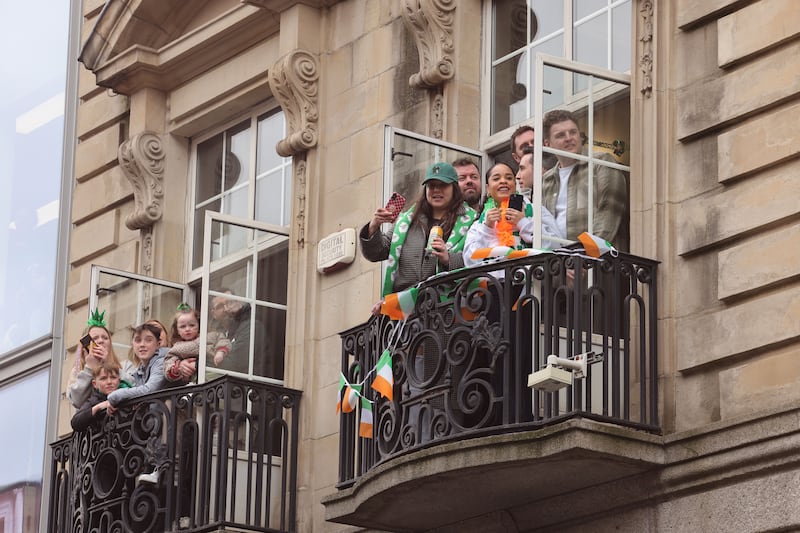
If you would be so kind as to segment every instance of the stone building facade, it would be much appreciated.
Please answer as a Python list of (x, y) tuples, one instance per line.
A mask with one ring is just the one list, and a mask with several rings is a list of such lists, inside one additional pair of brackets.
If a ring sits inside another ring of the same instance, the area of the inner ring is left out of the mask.
[[(302, 391), (297, 531), (336, 531), (349, 529), (326, 519), (373, 525), (358, 514), (364, 503), (379, 505), (388, 484), (414, 480), (414, 466), (341, 493), (336, 489), (339, 427), (333, 408), (337, 391), (341, 331), (365, 321), (380, 291), (381, 268), (360, 258), (334, 274), (317, 272), (317, 244), (330, 233), (362, 226), (391, 192), (385, 185), (384, 128), (385, 124), (499, 157), (514, 123), (494, 127), (488, 119), (493, 102), (490, 41), (497, 2), (476, 0), (247, 0), (84, 0), (83, 27), (65, 339), (80, 338), (94, 289), (91, 264), (183, 284), (199, 306), (204, 288), (203, 278), (201, 201), (197, 200), (204, 142), (221, 133), (234, 151), (239, 124), (253, 133), (269, 117), (279, 116), (284, 129), (271, 137), (284, 172), (282, 214), (273, 224), (287, 231), (284, 353), (280, 377), (285, 385)], [(575, 486), (557, 497), (524, 500), (474, 516), (458, 514), (440, 530), (680, 531), (789, 530), (800, 526), (800, 274), (793, 244), (800, 233), (800, 123), (797, 118), (800, 107), (800, 15), (793, 0), (633, 0), (629, 2), (630, 34), (623, 37), (630, 50), (629, 137), (631, 252), (659, 261), (659, 435), (622, 436), (579, 421), (546, 437), (553, 454), (576, 438), (598, 453), (623, 453), (646, 465), (597, 486)], [(448, 462), (442, 451), (420, 458), (434, 471)], [(62, 364), (63, 390), (75, 356), (73, 343)], [(69, 405), (62, 399), (58, 427), (68, 431)], [(503, 460), (484, 450), (478, 454), (483, 465)], [(242, 189), (259, 203), (253, 180)]]

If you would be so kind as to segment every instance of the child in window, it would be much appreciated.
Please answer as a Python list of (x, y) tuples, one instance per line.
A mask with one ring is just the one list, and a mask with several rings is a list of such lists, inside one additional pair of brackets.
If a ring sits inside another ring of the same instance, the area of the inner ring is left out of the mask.
[[(119, 369), (121, 365), (114, 351), (109, 330), (107, 329), (104, 317), (105, 313), (95, 310), (91, 315), (87, 323), (87, 333), (78, 344), (79, 351), (69, 377), (67, 392), (67, 397), (74, 408), (81, 409), (93, 391), (92, 384), (94, 371), (103, 365), (108, 364)], [(123, 381), (130, 382), (132, 378), (123, 371), (122, 376)], [(83, 338), (89, 341), (85, 345)]]
[(71, 425), (74, 431), (83, 431), (93, 424), (105, 418), (108, 405), (107, 395), (119, 388), (128, 388), (128, 384), (120, 379), (120, 367), (108, 361), (94, 368), (93, 373), (92, 385), (93, 389), (88, 398), (71, 419)]
[[(167, 355), (164, 366), (166, 379), (170, 381), (188, 383), (196, 371), (200, 351), (199, 338), (199, 312), (185, 304), (181, 304), (173, 321), (171, 335), (174, 342)], [(209, 360), (213, 360), (218, 366), (230, 351), (231, 343), (222, 332), (208, 330), (207, 335), (206, 352)]]
[(132, 361), (134, 368), (133, 377), (133, 383), (130, 388), (118, 389), (108, 394), (108, 411), (112, 415), (123, 402), (166, 388), (170, 385), (164, 378), (163, 366), (167, 348), (159, 348), (159, 337), (161, 332), (157, 326), (149, 324), (143, 324), (134, 329), (132, 336)]

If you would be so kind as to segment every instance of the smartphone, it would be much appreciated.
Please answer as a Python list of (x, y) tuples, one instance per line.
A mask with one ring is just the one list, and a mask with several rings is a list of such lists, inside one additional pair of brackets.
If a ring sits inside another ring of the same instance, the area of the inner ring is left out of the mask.
[(399, 214), (402, 210), (406, 203), (406, 199), (402, 195), (397, 192), (393, 192), (385, 207), (386, 210), (392, 212), (393, 216), (392, 222), (394, 222)]
[(81, 344), (87, 352), (90, 350), (90, 346), (92, 342), (92, 338), (90, 334), (87, 334), (81, 338), (80, 341)]
[(523, 207), (523, 196), (516, 193), (511, 195), (509, 199), (508, 208), (514, 209), (518, 211), (522, 211)]

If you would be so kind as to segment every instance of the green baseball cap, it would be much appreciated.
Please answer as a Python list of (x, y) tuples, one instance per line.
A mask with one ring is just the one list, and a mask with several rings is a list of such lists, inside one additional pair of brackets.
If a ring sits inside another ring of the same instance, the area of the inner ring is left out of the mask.
[(429, 166), (426, 172), (425, 178), (423, 181), (423, 185), (432, 180), (437, 180), (447, 184), (458, 183), (458, 177), (457, 172), (453, 166), (446, 162), (438, 162)]

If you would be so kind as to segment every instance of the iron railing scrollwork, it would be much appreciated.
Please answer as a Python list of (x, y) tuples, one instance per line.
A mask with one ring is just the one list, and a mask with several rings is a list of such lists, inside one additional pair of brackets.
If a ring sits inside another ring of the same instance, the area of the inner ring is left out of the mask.
[[(300, 392), (278, 386), (225, 377), (205, 384), (172, 389), (149, 395), (105, 418), (102, 423), (51, 444), (52, 472), (48, 531), (60, 533), (87, 533), (193, 531), (229, 526), (249, 531), (291, 531), (295, 529), (296, 509), (297, 456)], [(156, 484), (136, 479), (141, 474), (159, 471)]]
[[(414, 312), (405, 322), (377, 317), (342, 333), (341, 371), (349, 383), (363, 383), (362, 393), (373, 402), (373, 439), (363, 438), (358, 435), (359, 410), (341, 414), (339, 488), (348, 487), (374, 466), (394, 456), (441, 442), (509, 431), (533, 430), (572, 416), (583, 416), (653, 432), (660, 432), (657, 397), (657, 262), (623, 253), (598, 259), (568, 252), (544, 254), (441, 274), (420, 284)], [(529, 374), (543, 368), (550, 353), (564, 358), (588, 352), (596, 353), (601, 361), (590, 365), (586, 377), (557, 392), (533, 391), (526, 386)], [(371, 387), (378, 358), (388, 346), (393, 354), (393, 401), (379, 396)]]

